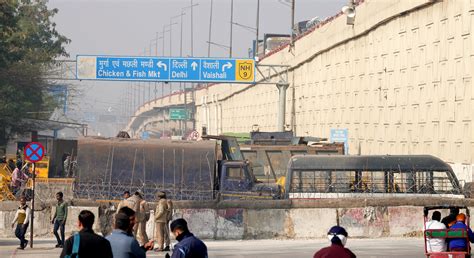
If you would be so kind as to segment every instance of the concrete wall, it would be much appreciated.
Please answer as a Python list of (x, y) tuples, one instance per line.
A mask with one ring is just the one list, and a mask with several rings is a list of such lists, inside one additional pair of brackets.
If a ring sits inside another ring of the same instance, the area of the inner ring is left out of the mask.
[[(101, 232), (101, 226), (99, 212), (99, 207), (91, 207), (69, 206), (68, 209), (68, 215), (65, 227), (66, 231), (66, 236), (69, 236), (73, 233), (78, 231), (78, 218), (79, 212), (85, 209), (90, 210), (95, 216), (95, 221), (93, 229), (97, 232)], [(36, 210), (34, 214), (34, 236), (43, 236), (54, 237), (53, 233), (53, 225), (51, 224), (52, 214), (54, 214), (55, 209), (53, 206), (52, 208), (48, 207), (40, 210)], [(16, 210), (8, 209), (2, 209), (0, 212), (0, 237), (14, 237), (14, 232), (11, 228), (11, 223), (14, 218)], [(28, 231), (28, 235), (29, 235), (31, 227), (31, 222)]]
[[(406, 237), (421, 236), (423, 227), (423, 216), (422, 207), (410, 206), (396, 206), (392, 207), (382, 206), (377, 207), (369, 206), (357, 208), (303, 208), (283, 209), (271, 208), (261, 209), (239, 208), (212, 209), (208, 208), (180, 208), (175, 210), (174, 218), (186, 218), (191, 231), (201, 238), (208, 239), (267, 239), (271, 238), (288, 239), (325, 238), (328, 229), (338, 223), (347, 229), (351, 237)], [(93, 230), (106, 236), (111, 231), (110, 224), (113, 212), (109, 212), (103, 207), (90, 207), (70, 206), (69, 215), (66, 227), (66, 237), (77, 231), (77, 214), (84, 209), (91, 210), (96, 216), (96, 221)], [(50, 222), (51, 213), (49, 209), (36, 212), (35, 225), (35, 235), (41, 237), (52, 237), (52, 226)], [(10, 226), (14, 215), (14, 211), (0, 211), (0, 237), (14, 237), (13, 231)], [(150, 239), (154, 239), (154, 225), (151, 219), (147, 224), (147, 233)]]

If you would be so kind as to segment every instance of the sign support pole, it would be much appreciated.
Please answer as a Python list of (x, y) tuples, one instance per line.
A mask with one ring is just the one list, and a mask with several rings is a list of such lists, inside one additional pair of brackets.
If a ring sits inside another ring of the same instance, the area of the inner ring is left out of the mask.
[(278, 113), (278, 120), (277, 129), (280, 133), (285, 131), (285, 123), (286, 103), (286, 92), (289, 85), (288, 83), (283, 83), (281, 82), (276, 84), (277, 87), (279, 91), (279, 101), (278, 106), (279, 104)]
[(31, 215), (31, 219), (30, 238), (30, 248), (33, 248), (33, 243), (34, 225), (34, 220), (35, 202), (35, 186), (36, 170), (36, 166), (34, 162), (33, 165), (33, 172), (32, 179), (33, 177), (32, 195), (32, 200)]

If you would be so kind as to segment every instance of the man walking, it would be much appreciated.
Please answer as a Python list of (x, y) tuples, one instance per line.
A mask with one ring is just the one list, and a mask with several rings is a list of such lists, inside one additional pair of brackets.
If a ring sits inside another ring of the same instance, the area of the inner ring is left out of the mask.
[[(92, 229), (95, 218), (94, 214), (88, 210), (83, 210), (79, 213), (78, 220), (78, 227), (80, 231), (76, 234), (66, 240), (60, 258), (64, 258), (67, 254), (73, 257), (102, 258), (112, 258), (113, 256), (110, 243), (104, 238), (94, 233)], [(74, 250), (76, 245), (78, 247), (78, 251)]]
[(208, 257), (206, 245), (202, 241), (196, 237), (189, 231), (186, 220), (181, 218), (177, 219), (171, 223), (170, 228), (178, 243), (175, 246), (171, 258), (206, 258)]
[(28, 242), (29, 241), (25, 239), (25, 234), (27, 230), (29, 223), (31, 211), (27, 204), (26, 203), (26, 198), (23, 196), (20, 197), (20, 205), (16, 212), (15, 216), (11, 225), (13, 229), (16, 222), (17, 224), (15, 232), (15, 236), (20, 240), (20, 246), (17, 248), (22, 250), (27, 246)]
[[(67, 218), (67, 204), (63, 199), (63, 193), (59, 191), (56, 195), (57, 202), (56, 209), (55, 213), (51, 222), (54, 226), (53, 232), (56, 238), (57, 242), (56, 248), (62, 248), (64, 244), (65, 237), (64, 235), (65, 229), (65, 225)], [(58, 228), (60, 231), (60, 237), (58, 234)]]
[(168, 237), (166, 244), (165, 242), (166, 231), (168, 231), (167, 218), (168, 220), (168, 206), (165, 192), (157, 192), (158, 203), (155, 212), (155, 239), (158, 245), (158, 247), (154, 250), (158, 252), (164, 251), (163, 245), (165, 244), (169, 251), (170, 242)]

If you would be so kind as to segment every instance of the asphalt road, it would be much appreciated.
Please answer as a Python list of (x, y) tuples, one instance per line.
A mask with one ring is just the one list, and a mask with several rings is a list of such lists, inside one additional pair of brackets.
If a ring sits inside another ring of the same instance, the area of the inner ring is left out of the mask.
[[(312, 257), (315, 252), (328, 244), (328, 241), (323, 239), (317, 239), (315, 240), (259, 240), (217, 241), (205, 241), (209, 252), (209, 257), (255, 258), (260, 257), (292, 258), (303, 257)], [(423, 240), (420, 238), (379, 238), (377, 239), (348, 239), (347, 247), (351, 249), (358, 257), (409, 257), (420, 258), (424, 257), (423, 252)], [(17, 250), (18, 240), (9, 238), (10, 239), (0, 239), (0, 257), (25, 258), (59, 257), (60, 249), (54, 248), (55, 242), (53, 239), (41, 239), (35, 240), (34, 249), (28, 247), (24, 250)], [(146, 257), (164, 257), (165, 253), (148, 252)]]

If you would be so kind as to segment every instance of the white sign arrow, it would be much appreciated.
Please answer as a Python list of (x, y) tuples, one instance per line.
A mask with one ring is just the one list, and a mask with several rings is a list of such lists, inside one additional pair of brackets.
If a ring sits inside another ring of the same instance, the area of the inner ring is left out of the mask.
[(194, 71), (195, 71), (198, 65), (194, 60), (191, 65), (193, 70)]
[(232, 63), (228, 62), (222, 66), (222, 71), (223, 73), (225, 69), (229, 69), (232, 68)]
[(160, 60), (157, 64), (158, 69), (159, 68), (164, 67), (164, 71), (167, 71), (167, 65), (161, 61)]

